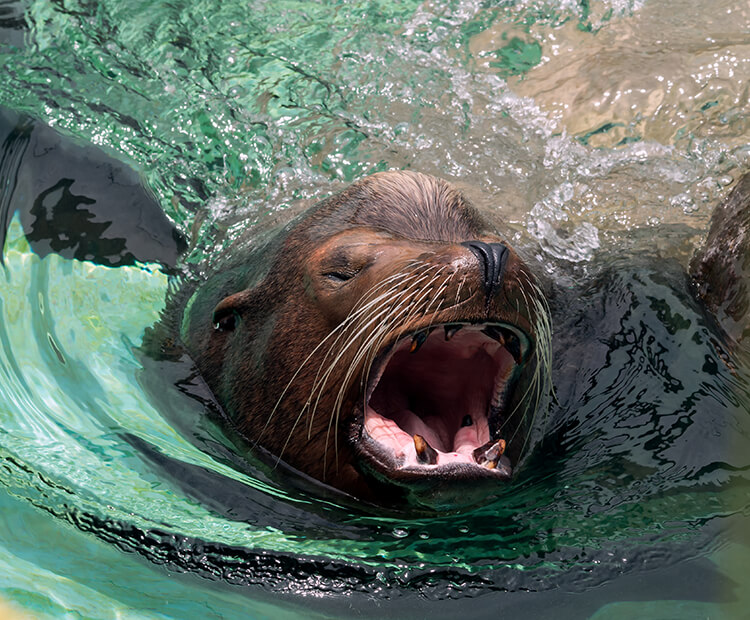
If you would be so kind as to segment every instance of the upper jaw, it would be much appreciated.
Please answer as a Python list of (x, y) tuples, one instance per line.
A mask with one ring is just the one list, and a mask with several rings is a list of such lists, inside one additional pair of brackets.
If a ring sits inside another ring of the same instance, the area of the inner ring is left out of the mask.
[(479, 323), (445, 323), (428, 326), (397, 335), (380, 351), (371, 368), (364, 392), (357, 401), (350, 437), (363, 469), (380, 480), (406, 487), (443, 487), (453, 481), (492, 480), (508, 480), (512, 474), (511, 462), (504, 452), (511, 439), (521, 443), (524, 438), (515, 436), (520, 423), (507, 409), (513, 385), (530, 352), (530, 339), (522, 329), (507, 323), (491, 321)]

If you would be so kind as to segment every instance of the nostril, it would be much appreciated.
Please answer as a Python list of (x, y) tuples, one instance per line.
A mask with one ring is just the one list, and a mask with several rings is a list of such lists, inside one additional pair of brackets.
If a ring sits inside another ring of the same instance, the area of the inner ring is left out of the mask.
[(461, 244), (466, 247), (476, 255), (483, 271), (483, 284), (488, 298), (492, 296), (496, 286), (500, 284), (508, 254), (508, 250), (506, 246), (501, 243), (487, 243), (480, 241), (468, 241)]

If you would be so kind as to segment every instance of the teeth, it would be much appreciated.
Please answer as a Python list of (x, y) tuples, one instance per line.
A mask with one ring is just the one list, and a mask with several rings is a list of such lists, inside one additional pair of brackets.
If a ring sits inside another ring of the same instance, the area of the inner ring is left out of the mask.
[(505, 339), (501, 330), (497, 327), (489, 325), (480, 331), (488, 336), (503, 345), (505, 344)]
[(496, 386), (494, 390), (491, 402), (491, 406), (494, 408), (500, 408), (502, 405), (502, 400), (503, 394), (501, 390)]
[(503, 403), (503, 395), (501, 391), (496, 388), (492, 395), (492, 400), (489, 405), (497, 410)]
[(481, 465), (490, 469), (496, 468), (499, 459), (504, 452), (506, 445), (505, 440), (501, 439), (493, 442), (492, 440), (480, 447), (474, 450), (473, 456), (477, 464)]
[(415, 334), (412, 340), (411, 348), (410, 349), (410, 353), (416, 353), (426, 340), (428, 336), (428, 331), (422, 331)]
[(437, 463), (437, 453), (427, 442), (421, 435), (415, 434), (413, 437), (417, 458), (420, 463), (433, 465)]
[(446, 324), (444, 327), (445, 333), (445, 341), (449, 341), (463, 326), (459, 324), (457, 325)]
[(473, 422), (472, 418), (469, 414), (465, 415), (461, 422), (461, 427), (467, 427), (472, 426)]
[(499, 408), (502, 406), (505, 395), (505, 388), (508, 377), (507, 375), (498, 374), (495, 378), (493, 386), (492, 395), (491, 406), (495, 408)]
[[(481, 330), (482, 333), (494, 340), (507, 349), (514, 359), (517, 364), (521, 365), (521, 344), (519, 338), (511, 331), (496, 325), (486, 325)], [(428, 328), (413, 335), (410, 350), (411, 353), (416, 353), (424, 343), (431, 332), (435, 328)], [(462, 324), (444, 324), (444, 328), (445, 342), (450, 341), (458, 331), (466, 326)]]

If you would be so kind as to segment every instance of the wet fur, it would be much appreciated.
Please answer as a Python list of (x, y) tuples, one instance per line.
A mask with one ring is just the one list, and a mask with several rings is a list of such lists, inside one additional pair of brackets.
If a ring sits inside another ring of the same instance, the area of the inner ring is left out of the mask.
[[(387, 334), (367, 325), (368, 313), (338, 331), (349, 335), (329, 337), (332, 331), (347, 321), (345, 315), (334, 321), (319, 311), (317, 298), (301, 266), (324, 242), (343, 230), (359, 228), (393, 234), (411, 244), (429, 243), (447, 247), (488, 234), (495, 235), (495, 228), (454, 188), (444, 181), (416, 173), (401, 172), (375, 175), (326, 200), (280, 230), (266, 242), (226, 259), (206, 278), (188, 282), (172, 294), (164, 312), (165, 322), (152, 333), (151, 343), (161, 341), (161, 354), (174, 354), (185, 349), (191, 354), (204, 378), (238, 430), (251, 443), (257, 442), (301, 471), (357, 496), (372, 496), (372, 489), (355, 466), (356, 456), (346, 438), (345, 414), (352, 408), (360, 387), (360, 372), (372, 362), (372, 352)], [(380, 293), (387, 293), (393, 309), (405, 308), (409, 320), (440, 310), (440, 295), (447, 292), (447, 281), (438, 266), (430, 277), (418, 283), (408, 265), (398, 267), (405, 275), (389, 289), (372, 288), (353, 301), (351, 313)], [(542, 364), (548, 364), (550, 326), (544, 299), (532, 273), (518, 260), (505, 276), (516, 291), (512, 297), (517, 308), (523, 305), (546, 335)], [(213, 310), (228, 297), (238, 315), (239, 326), (230, 334), (217, 334), (213, 324)], [(549, 386), (536, 371), (527, 385), (520, 386), (521, 393), (538, 402)], [(465, 279), (461, 283), (451, 282), (451, 296), (478, 294), (476, 286)], [(361, 341), (350, 347), (342, 346), (359, 329)], [(528, 415), (518, 402), (516, 416)], [(334, 377), (325, 375), (335, 361)], [(440, 321), (451, 319), (446, 310)]]
[(710, 312), (718, 318), (726, 332), (734, 341), (747, 343), (750, 339), (750, 247), (750, 174), (745, 174), (735, 186), (725, 201), (716, 208), (712, 216), (711, 225), (704, 247), (697, 252), (690, 265), (690, 271), (694, 281), (698, 296)]

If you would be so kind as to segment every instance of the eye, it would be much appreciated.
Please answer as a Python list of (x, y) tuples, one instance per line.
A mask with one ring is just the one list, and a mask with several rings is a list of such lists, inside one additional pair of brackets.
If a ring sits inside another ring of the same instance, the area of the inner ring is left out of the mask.
[(345, 285), (349, 281), (356, 279), (374, 263), (377, 257), (376, 247), (372, 243), (356, 242), (343, 243), (335, 237), (324, 249), (316, 253), (313, 263), (315, 272), (314, 279), (329, 289)]
[(225, 332), (234, 330), (239, 319), (239, 314), (234, 308), (226, 308), (226, 309), (215, 311), (213, 317), (214, 330)]
[(332, 271), (321, 274), (326, 278), (335, 283), (342, 283), (347, 281), (353, 278), (360, 270), (356, 270), (348, 271), (339, 270), (337, 271)]
[(212, 316), (212, 323), (216, 331), (221, 332), (228, 332), (234, 330), (242, 317), (241, 311), (246, 311), (252, 297), (252, 291), (248, 289), (230, 295), (222, 299), (215, 307)]

